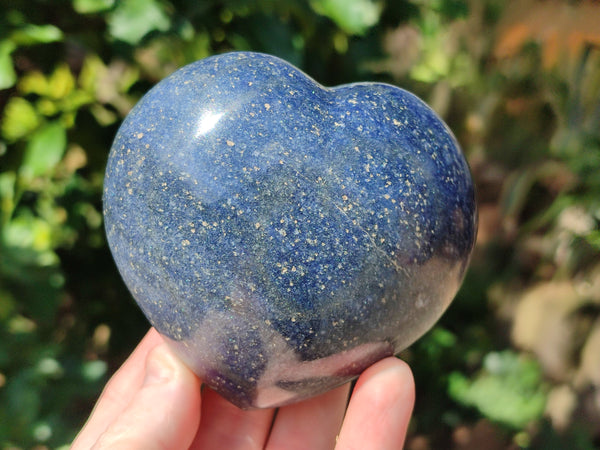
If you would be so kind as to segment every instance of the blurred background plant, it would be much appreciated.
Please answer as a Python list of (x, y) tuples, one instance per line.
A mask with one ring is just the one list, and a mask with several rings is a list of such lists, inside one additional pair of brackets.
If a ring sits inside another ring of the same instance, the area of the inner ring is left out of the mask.
[(292, 62), (326, 85), (377, 79), (411, 89), (432, 105), (450, 124), (470, 161), (478, 187), (480, 227), (476, 251), (466, 281), (452, 307), (434, 329), (402, 354), (415, 370), (418, 393), (407, 449), (599, 448), (600, 442), (600, 101), (600, 3), (592, 1), (339, 0), (4, 0), (0, 5), (0, 445), (1, 449), (67, 447), (84, 421), (105, 382), (149, 327), (122, 284), (105, 243), (101, 211), (103, 170), (113, 135), (132, 105), (156, 82), (185, 63), (228, 50), (252, 50), (272, 53)]

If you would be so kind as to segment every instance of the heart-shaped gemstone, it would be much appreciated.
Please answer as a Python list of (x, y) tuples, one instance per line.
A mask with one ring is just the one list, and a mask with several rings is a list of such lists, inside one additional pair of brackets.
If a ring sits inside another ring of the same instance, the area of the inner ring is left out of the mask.
[(380, 358), (399, 352), (428, 330), (447, 308), (458, 289), (466, 269), (476, 234), (476, 210), (473, 185), (468, 166), (451, 132), (429, 107), (415, 96), (397, 87), (379, 83), (361, 83), (325, 88), (288, 63), (266, 54), (239, 52), (207, 58), (180, 69), (150, 90), (125, 119), (111, 149), (105, 180), (104, 211), (108, 240), (121, 275), (144, 313), (180, 357), (212, 388), (241, 408), (272, 407), (306, 398), (345, 383)]

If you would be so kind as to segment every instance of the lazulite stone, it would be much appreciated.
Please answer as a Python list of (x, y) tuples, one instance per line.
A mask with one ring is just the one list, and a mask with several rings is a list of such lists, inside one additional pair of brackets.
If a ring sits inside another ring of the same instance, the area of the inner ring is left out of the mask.
[(401, 351), (429, 329), (449, 305), (463, 278), (476, 235), (476, 210), (473, 185), (468, 166), (451, 132), (430, 108), (412, 94), (391, 85), (365, 82), (326, 89), (283, 60), (264, 54), (241, 52), (207, 58), (178, 70), (149, 91), (125, 119), (111, 149), (105, 180), (104, 211), (108, 240), (121, 275), (144, 313), (177, 354), (212, 388), (242, 408), (277, 406), (310, 397), (349, 381), (378, 359)]

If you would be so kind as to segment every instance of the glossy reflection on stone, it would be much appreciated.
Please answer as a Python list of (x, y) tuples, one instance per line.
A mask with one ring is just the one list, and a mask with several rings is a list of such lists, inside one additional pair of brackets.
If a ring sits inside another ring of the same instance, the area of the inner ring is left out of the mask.
[(206, 383), (241, 408), (270, 407), (304, 399), (345, 383), (380, 358), (399, 352), (428, 330), (448, 306), (462, 281), (476, 235), (476, 211), (472, 181), (467, 165), (453, 136), (431, 109), (409, 92), (384, 84), (366, 82), (326, 89), (286, 62), (268, 55), (242, 52), (211, 57), (184, 67), (158, 84), (136, 105), (119, 130), (111, 150), (105, 179), (104, 208), (107, 237), (118, 267), (130, 291), (154, 327), (166, 338), (174, 350)]

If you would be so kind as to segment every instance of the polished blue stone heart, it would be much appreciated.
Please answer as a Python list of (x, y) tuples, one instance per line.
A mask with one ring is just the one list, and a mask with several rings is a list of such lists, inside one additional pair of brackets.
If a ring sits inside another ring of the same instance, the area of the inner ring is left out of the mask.
[(429, 329), (448, 306), (462, 281), (476, 235), (476, 210), (473, 185), (468, 166), (451, 132), (430, 108), (412, 94), (391, 85), (364, 82), (326, 89), (283, 60), (264, 54), (241, 52), (207, 58), (178, 70), (149, 91), (125, 119), (112, 146), (105, 178), (104, 211), (108, 240), (120, 272), (143, 312), (176, 352), (211, 388), (242, 408), (271, 407), (307, 398), (351, 380), (375, 361), (401, 351)]

